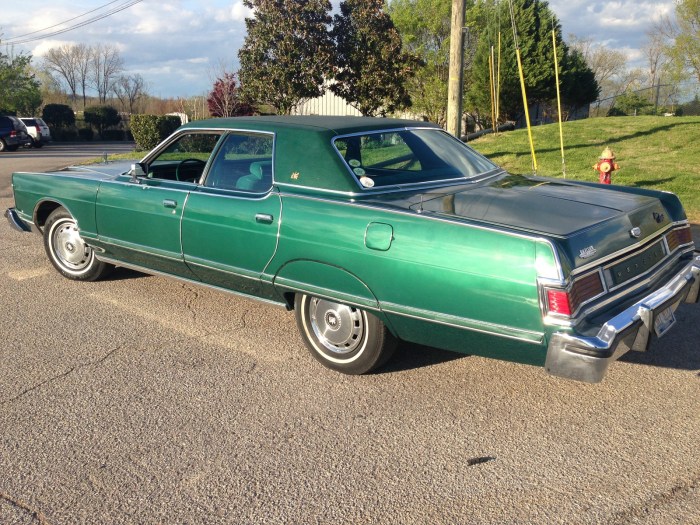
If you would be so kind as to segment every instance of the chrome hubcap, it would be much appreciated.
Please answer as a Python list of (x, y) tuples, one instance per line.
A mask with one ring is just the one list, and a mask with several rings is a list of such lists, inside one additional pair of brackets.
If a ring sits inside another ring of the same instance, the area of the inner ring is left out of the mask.
[(69, 269), (75, 271), (83, 270), (90, 262), (92, 252), (90, 247), (86, 245), (80, 237), (74, 221), (66, 221), (55, 225), (52, 235), (52, 246), (59, 262)]
[(324, 347), (334, 353), (345, 354), (352, 352), (361, 344), (364, 330), (364, 321), (360, 311), (352, 307), (313, 297), (310, 302), (309, 313), (312, 327), (315, 334)]

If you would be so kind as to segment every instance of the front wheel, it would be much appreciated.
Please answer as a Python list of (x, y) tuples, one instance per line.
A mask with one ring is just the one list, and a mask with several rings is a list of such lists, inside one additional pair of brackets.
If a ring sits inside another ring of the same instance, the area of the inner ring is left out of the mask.
[(44, 246), (49, 259), (55, 268), (64, 276), (72, 280), (87, 281), (93, 281), (105, 276), (112, 270), (113, 266), (96, 259), (94, 251), (80, 236), (76, 221), (65, 208), (59, 207), (50, 214), (44, 226)]
[(327, 367), (340, 372), (354, 375), (367, 373), (381, 366), (391, 357), (397, 345), (397, 341), (380, 319), (370, 313), (355, 307), (303, 294), (297, 294), (295, 298), (295, 313), (297, 324), (307, 347), (315, 358)]

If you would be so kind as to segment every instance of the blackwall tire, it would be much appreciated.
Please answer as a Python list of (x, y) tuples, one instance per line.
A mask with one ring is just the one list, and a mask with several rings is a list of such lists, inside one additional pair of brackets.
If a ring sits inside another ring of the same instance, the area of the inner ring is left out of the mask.
[(356, 375), (370, 372), (382, 366), (392, 355), (397, 345), (397, 340), (378, 317), (362, 309), (304, 294), (297, 294), (295, 298), (295, 314), (298, 327), (305, 344), (313, 356), (326, 367), (347, 374)]

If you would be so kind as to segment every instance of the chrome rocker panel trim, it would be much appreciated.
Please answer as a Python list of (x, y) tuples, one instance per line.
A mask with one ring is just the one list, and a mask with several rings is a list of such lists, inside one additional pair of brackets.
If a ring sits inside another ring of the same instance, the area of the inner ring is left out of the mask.
[(650, 294), (626, 309), (605, 323), (594, 338), (568, 333), (556, 332), (551, 336), (546, 357), (545, 368), (549, 374), (569, 379), (593, 383), (601, 382), (609, 365), (630, 350), (644, 351), (648, 348), (654, 328), (654, 316), (668, 307), (674, 312), (681, 302), (697, 303), (700, 290), (700, 255), (696, 255), (694, 260), (689, 263), (672, 279), (666, 285)]

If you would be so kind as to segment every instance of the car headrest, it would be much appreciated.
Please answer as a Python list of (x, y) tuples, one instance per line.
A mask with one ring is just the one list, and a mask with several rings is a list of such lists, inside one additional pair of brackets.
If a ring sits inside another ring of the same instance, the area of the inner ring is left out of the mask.
[(269, 172), (272, 164), (271, 161), (258, 161), (250, 164), (249, 170), (251, 175), (255, 177), (256, 180), (262, 180), (266, 172)]

